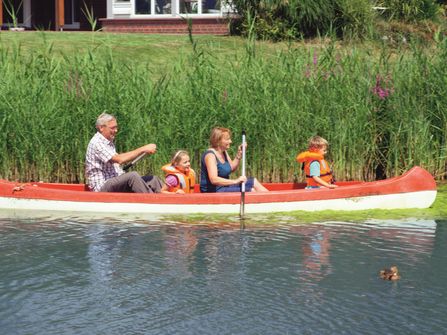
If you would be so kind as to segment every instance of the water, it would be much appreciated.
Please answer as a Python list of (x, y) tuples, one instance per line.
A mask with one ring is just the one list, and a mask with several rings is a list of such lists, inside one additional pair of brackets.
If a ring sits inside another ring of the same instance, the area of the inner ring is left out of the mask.
[[(240, 229), (239, 224), (192, 225), (175, 223), (97, 219), (91, 221), (76, 219), (3, 219), (0, 224), (0, 334), (219, 334), (447, 334), (447, 221), (375, 221), (360, 223), (331, 222), (310, 224), (259, 224)], [(378, 276), (379, 269), (396, 264), (403, 277), (397, 282), (383, 281)]]

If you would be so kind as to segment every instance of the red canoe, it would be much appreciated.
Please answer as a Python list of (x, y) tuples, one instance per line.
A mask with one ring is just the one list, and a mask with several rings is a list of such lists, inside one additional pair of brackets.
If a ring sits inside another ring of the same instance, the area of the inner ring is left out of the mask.
[[(186, 214), (193, 213), (223, 213), (238, 214), (240, 207), (240, 193), (215, 193), (211, 194), (197, 193), (184, 195), (180, 194), (150, 194), (89, 192), (84, 184), (28, 183), (17, 183), (0, 180), (0, 209), (23, 210), (112, 213)], [(245, 213), (266, 213), (295, 211), (348, 210), (426, 208), (432, 205), (436, 197), (436, 184), (431, 174), (420, 167), (415, 167), (400, 176), (380, 181), (370, 182), (339, 182), (337, 189), (305, 189), (303, 183), (273, 183), (263, 184), (272, 192), (264, 193), (245, 193)]]

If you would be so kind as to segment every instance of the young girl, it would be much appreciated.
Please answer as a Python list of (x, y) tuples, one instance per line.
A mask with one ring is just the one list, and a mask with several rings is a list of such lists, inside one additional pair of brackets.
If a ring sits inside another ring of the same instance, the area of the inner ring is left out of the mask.
[(165, 181), (166, 187), (168, 192), (181, 194), (194, 192), (195, 178), (195, 172), (190, 166), (190, 158), (187, 151), (179, 150), (173, 156), (170, 163), (163, 166), (162, 169), (165, 173)]

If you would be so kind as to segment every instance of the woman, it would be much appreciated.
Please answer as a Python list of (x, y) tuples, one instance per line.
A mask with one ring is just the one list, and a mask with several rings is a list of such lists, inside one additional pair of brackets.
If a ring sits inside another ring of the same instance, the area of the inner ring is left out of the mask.
[(241, 192), (241, 183), (245, 182), (245, 190), (248, 192), (267, 192), (268, 190), (259, 183), (257, 179), (250, 177), (241, 176), (236, 179), (229, 179), (230, 173), (236, 170), (240, 163), (242, 156), (242, 144), (238, 149), (236, 157), (232, 160), (227, 151), (232, 143), (230, 129), (218, 127), (212, 129), (210, 137), (210, 143), (211, 147), (204, 152), (201, 159), (201, 173), (200, 190), (205, 193), (220, 192)]

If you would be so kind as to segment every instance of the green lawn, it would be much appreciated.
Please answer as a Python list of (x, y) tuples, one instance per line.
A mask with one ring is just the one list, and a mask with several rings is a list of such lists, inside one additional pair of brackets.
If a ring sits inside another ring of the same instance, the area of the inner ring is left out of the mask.
[[(164, 65), (170, 60), (174, 60), (180, 56), (192, 52), (191, 42), (188, 35), (161, 35), (130, 33), (79, 32), (29, 31), (19, 33), (6, 31), (1, 31), (0, 36), (0, 46), (7, 47), (19, 44), (24, 51), (30, 51), (44, 45), (51, 45), (56, 52), (62, 55), (72, 55), (83, 51), (95, 49), (109, 49), (103, 47), (111, 47), (116, 57), (132, 61), (151, 63), (155, 66)], [(193, 35), (193, 37), (203, 51), (210, 52), (214, 56), (218, 55), (223, 58), (231, 58), (236, 53), (246, 53), (247, 40), (241, 37), (233, 36)], [(326, 38), (315, 38), (317, 39), (298, 42), (282, 42), (274, 43), (266, 41), (257, 41), (256, 46), (259, 53), (275, 55), (277, 51), (284, 50), (290, 47), (311, 49), (326, 48), (331, 42)], [(366, 51), (379, 53), (383, 41), (353, 41), (347, 42), (339, 41), (335, 43), (337, 49), (344, 49), (349, 50), (355, 47), (360, 47)], [(396, 56), (406, 49), (406, 44), (401, 41), (388, 41), (388, 46), (398, 49)], [(426, 41), (425, 47), (430, 48), (430, 42)]]
[[(6, 31), (1, 31), (0, 36), (0, 48), (11, 49), (19, 44), (22, 52), (27, 53), (40, 49), (44, 46), (52, 48), (52, 54), (67, 57), (83, 54), (89, 50), (99, 53), (109, 53), (112, 49), (113, 55), (118, 61), (124, 60), (128, 62), (134, 62), (146, 64), (154, 73), (161, 74), (172, 64), (182, 57), (191, 53), (193, 49), (188, 35), (160, 35), (129, 33), (79, 32), (28, 31), (19, 33)], [(198, 35), (193, 37), (201, 51), (211, 54), (216, 61), (237, 59), (242, 54), (246, 54), (247, 40), (241, 37), (231, 36)], [(286, 50), (290, 47), (308, 49), (317, 49), (326, 47), (330, 42), (324, 39), (318, 39), (310, 41), (287, 43), (286, 42), (274, 43), (266, 41), (256, 41), (256, 52), (261, 54), (275, 56), (280, 50)], [(377, 46), (373, 43), (362, 43), (362, 49), (377, 50)], [(345, 45), (337, 42), (337, 48), (349, 50), (353, 45)]]
[[(192, 47), (188, 35), (160, 35), (138, 34), (124, 34), (97, 32), (44, 32), (39, 31), (18, 33), (10, 32), (1, 32), (0, 37), (0, 46), (10, 48), (19, 44), (23, 52), (31, 52), (45, 45), (53, 48), (54, 53), (68, 57), (83, 53), (89, 50), (108, 53), (111, 49), (118, 61), (123, 60), (133, 62), (146, 63), (154, 72), (158, 73), (174, 62), (180, 57), (192, 52)], [(193, 37), (203, 50), (223, 58), (233, 57), (235, 53), (244, 52), (245, 40), (239, 37), (206, 36)], [(262, 43), (267, 50), (273, 50), (279, 45), (269, 45), (269, 43)]]

